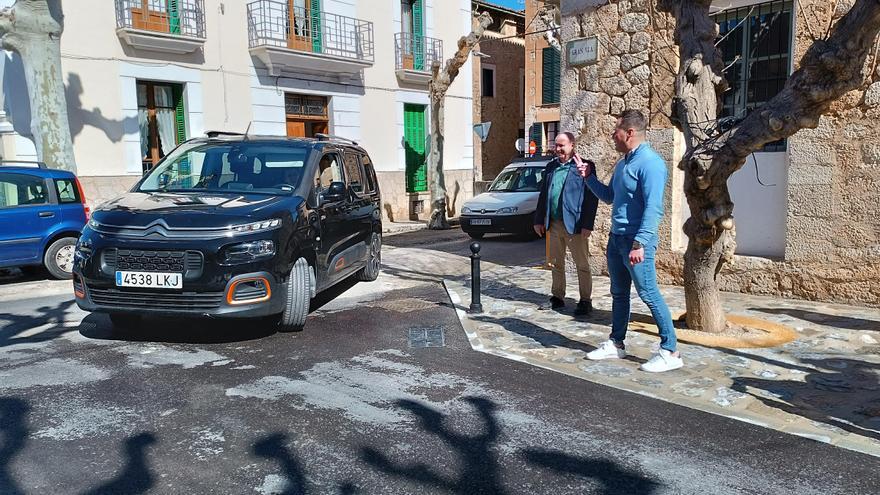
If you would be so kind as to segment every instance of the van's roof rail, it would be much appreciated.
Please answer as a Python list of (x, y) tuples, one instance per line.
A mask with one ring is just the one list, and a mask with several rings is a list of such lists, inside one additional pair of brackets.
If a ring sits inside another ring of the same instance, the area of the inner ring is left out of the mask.
[(0, 166), (4, 165), (11, 166), (16, 166), (21, 164), (28, 165), (35, 165), (41, 169), (47, 169), (48, 167), (44, 162), (38, 161), (16, 160), (4, 160), (0, 159)]
[(351, 139), (339, 136), (326, 134), (322, 133), (315, 133), (315, 137), (322, 141), (334, 140), (339, 141), (351, 143), (353, 145), (358, 146), (357, 142)]
[(206, 136), (210, 138), (214, 138), (220, 136), (242, 136), (245, 134), (238, 132), (221, 131), (215, 130), (205, 131)]

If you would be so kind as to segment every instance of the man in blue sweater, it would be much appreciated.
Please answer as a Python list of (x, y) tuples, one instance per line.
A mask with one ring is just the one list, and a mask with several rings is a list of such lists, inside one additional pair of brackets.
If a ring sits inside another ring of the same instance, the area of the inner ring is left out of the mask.
[(591, 296), (592, 282), (589, 260), (589, 238), (593, 229), (599, 200), (586, 188), (585, 179), (579, 171), (574, 162), (575, 137), (571, 132), (562, 132), (555, 139), (556, 158), (549, 162), (545, 168), (534, 220), (534, 230), (540, 236), (547, 235), (548, 263), (552, 270), (552, 285), (549, 306), (555, 309), (563, 308), (566, 285), (565, 278), (566, 250), (570, 250), (577, 270), (580, 298), (574, 312), (575, 316), (589, 316), (592, 312)]
[(660, 338), (660, 349), (650, 360), (641, 366), (644, 371), (661, 372), (677, 369), (684, 365), (676, 347), (676, 336), (670, 312), (659, 290), (656, 279), (655, 256), (658, 240), (658, 225), (663, 215), (664, 190), (668, 174), (665, 162), (645, 140), (647, 121), (639, 110), (626, 110), (620, 117), (612, 137), (617, 151), (626, 155), (615, 165), (609, 186), (597, 180), (594, 167), (575, 156), (575, 161), (581, 174), (587, 179), (587, 186), (603, 202), (612, 204), (612, 223), (607, 249), (607, 263), (611, 283), (612, 305), (612, 328), (609, 340), (586, 356), (592, 360), (625, 358), (624, 341), (630, 316), (630, 292), (633, 282), (639, 296), (650, 310), (659, 330)]

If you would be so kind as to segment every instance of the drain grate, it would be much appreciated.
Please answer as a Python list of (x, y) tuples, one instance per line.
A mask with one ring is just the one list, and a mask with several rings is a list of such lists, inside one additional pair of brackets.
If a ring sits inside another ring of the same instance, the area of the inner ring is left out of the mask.
[(445, 347), (445, 335), (442, 327), (418, 327), (418, 328), (409, 328), (409, 348)]

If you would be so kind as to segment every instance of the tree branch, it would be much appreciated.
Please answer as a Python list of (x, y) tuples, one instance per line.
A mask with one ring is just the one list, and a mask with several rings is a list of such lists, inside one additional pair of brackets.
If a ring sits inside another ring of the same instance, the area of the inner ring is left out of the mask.
[(847, 14), (840, 19), (827, 40), (818, 40), (809, 48), (800, 63), (800, 68), (791, 75), (782, 91), (765, 104), (751, 113), (737, 126), (728, 132), (728, 138), (715, 156), (711, 174), (724, 180), (741, 167), (749, 154), (762, 148), (765, 144), (789, 137), (802, 128), (816, 128), (821, 116), (828, 112), (832, 103), (848, 92), (858, 88), (863, 84), (862, 72), (880, 30), (880, 0), (859, 0)]

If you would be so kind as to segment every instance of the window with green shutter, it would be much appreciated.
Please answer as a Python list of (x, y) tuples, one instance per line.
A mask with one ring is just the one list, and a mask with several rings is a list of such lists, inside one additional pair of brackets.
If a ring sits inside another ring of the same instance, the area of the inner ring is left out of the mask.
[(179, 9), (180, 0), (167, 0), (167, 10), (169, 14), (169, 32), (172, 34), (180, 34), (180, 7)]
[(424, 43), (423, 0), (414, 0), (412, 5), (413, 25), (413, 40), (414, 70), (424, 70)]
[(183, 94), (183, 86), (179, 84), (174, 84), (172, 87), (175, 111), (175, 120), (177, 144), (184, 142), (187, 139), (186, 134), (185, 105)]
[(320, 5), (320, 0), (311, 0), (310, 7), (311, 27), (312, 35), (313, 53), (322, 53), (322, 27)]
[(404, 104), (404, 139), (406, 174), (406, 192), (420, 192), (427, 191), (427, 169), (425, 143), (426, 139), (425, 118), (426, 106), (414, 104)]
[(551, 47), (542, 49), (542, 105), (558, 104), (560, 101), (560, 97), (561, 61), (560, 52)]

